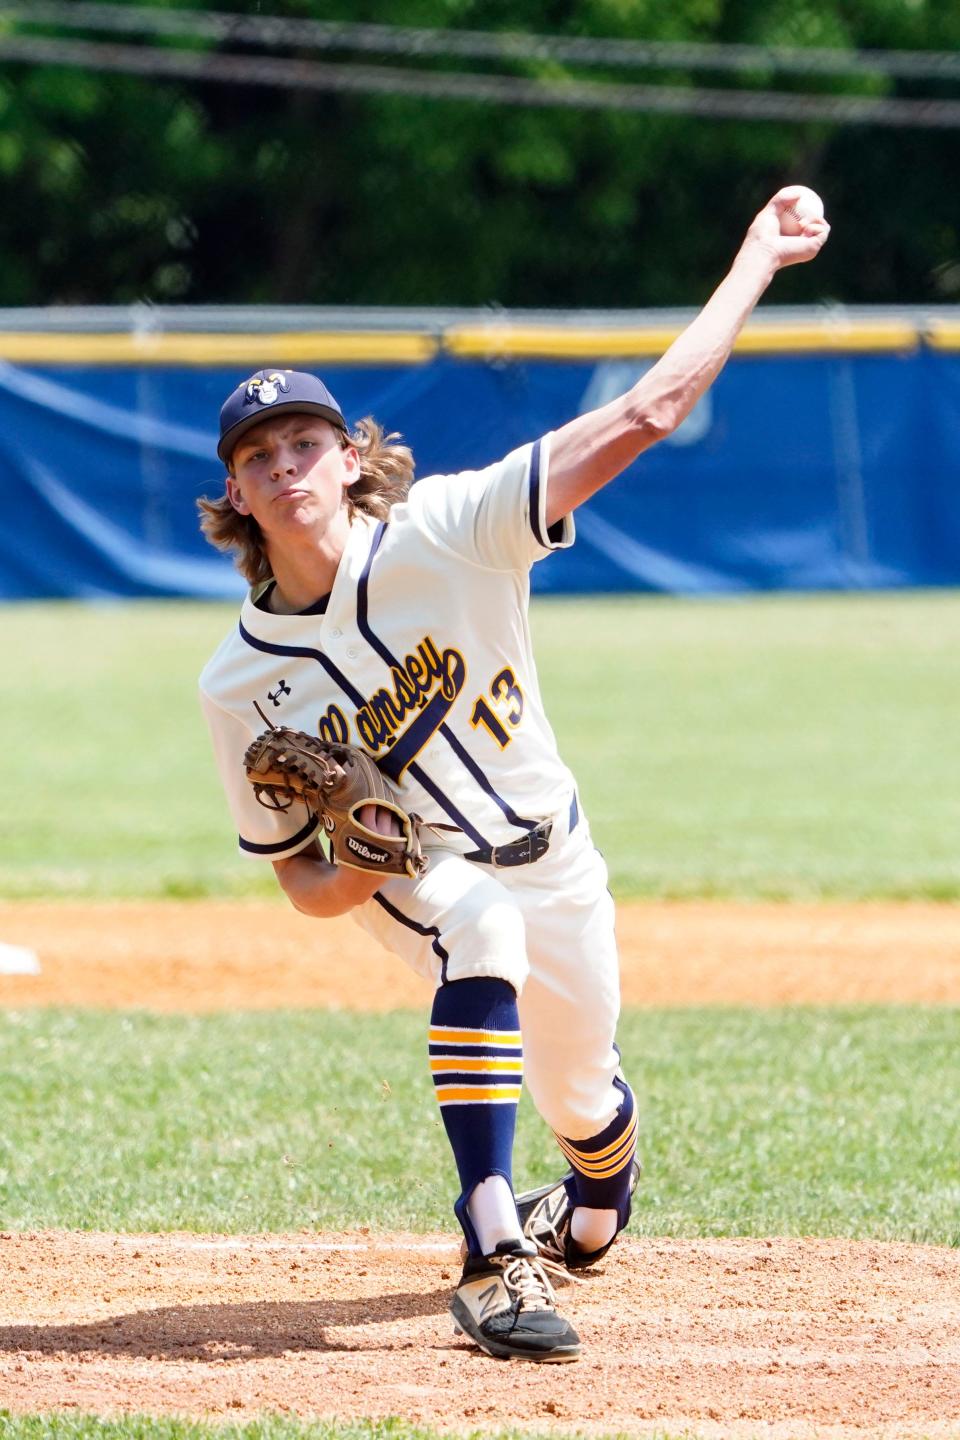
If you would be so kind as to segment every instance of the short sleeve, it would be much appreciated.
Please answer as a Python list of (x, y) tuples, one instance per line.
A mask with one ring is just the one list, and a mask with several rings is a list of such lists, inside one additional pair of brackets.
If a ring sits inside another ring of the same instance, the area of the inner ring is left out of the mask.
[(201, 705), (209, 727), (216, 763), (237, 832), (240, 852), (253, 857), (278, 860), (298, 853), (315, 837), (320, 828), (320, 822), (298, 801), (289, 810), (274, 811), (259, 804), (244, 772), (243, 759), (246, 748), (254, 737), (240, 722), (201, 689)]
[(550, 444), (550, 435), (510, 452), (503, 460), (481, 470), (424, 478), (412, 488), (409, 504), (411, 515), (433, 538), (473, 563), (495, 570), (527, 570), (536, 561), (573, 543), (575, 531), (572, 515), (566, 517), (548, 529), (546, 522)]

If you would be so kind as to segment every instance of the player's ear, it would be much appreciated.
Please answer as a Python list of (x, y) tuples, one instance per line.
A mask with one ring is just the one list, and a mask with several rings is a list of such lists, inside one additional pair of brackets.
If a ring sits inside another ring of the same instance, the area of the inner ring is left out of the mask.
[(232, 473), (228, 473), (226, 480), (226, 494), (233, 508), (242, 515), (249, 515), (252, 511), (244, 498), (239, 484), (236, 478)]
[(341, 447), (344, 465), (344, 489), (349, 489), (361, 476), (361, 465), (359, 453), (355, 446), (344, 443)]

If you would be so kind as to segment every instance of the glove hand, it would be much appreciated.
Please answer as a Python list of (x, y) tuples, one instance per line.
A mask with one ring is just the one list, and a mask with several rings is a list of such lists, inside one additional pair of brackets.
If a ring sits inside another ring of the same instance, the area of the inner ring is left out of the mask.
[(388, 836), (396, 836), (401, 834), (400, 824), (394, 812), (372, 804), (363, 806), (358, 810), (358, 819), (363, 826), (380, 834)]
[(420, 843), (420, 818), (406, 813), (396, 801), (395, 793), (370, 757), (358, 747), (340, 744), (326, 744), (304, 732), (281, 727), (263, 732), (245, 751), (243, 768), (259, 802), (270, 809), (287, 810), (296, 801), (302, 802), (312, 814), (320, 818), (331, 845), (333, 862), (367, 872), (416, 878), (427, 867)]

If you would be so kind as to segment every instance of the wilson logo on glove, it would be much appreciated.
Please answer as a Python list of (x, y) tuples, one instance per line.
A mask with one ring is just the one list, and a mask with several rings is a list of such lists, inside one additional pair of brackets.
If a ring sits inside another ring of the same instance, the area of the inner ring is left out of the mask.
[(351, 835), (347, 835), (345, 841), (346, 848), (359, 859), (373, 865), (381, 866), (386, 864), (391, 859), (388, 851), (378, 849), (361, 840), (357, 839)]

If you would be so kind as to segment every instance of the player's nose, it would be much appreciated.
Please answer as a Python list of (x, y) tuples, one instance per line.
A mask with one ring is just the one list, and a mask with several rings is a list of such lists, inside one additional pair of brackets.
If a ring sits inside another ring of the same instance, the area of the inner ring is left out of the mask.
[(279, 480), (297, 473), (296, 457), (293, 451), (282, 447), (275, 453), (271, 470), (273, 478)]

